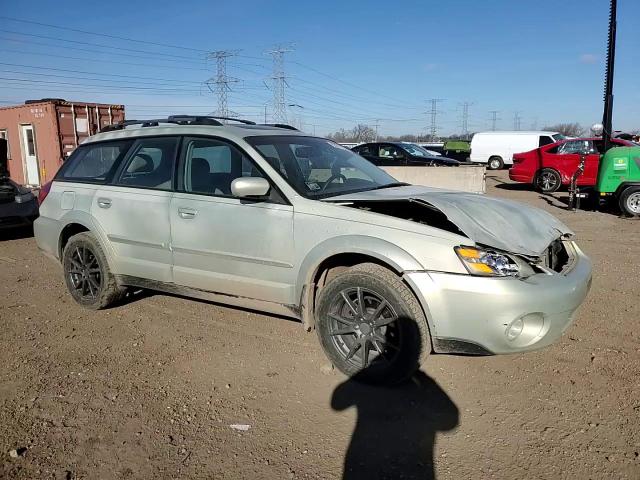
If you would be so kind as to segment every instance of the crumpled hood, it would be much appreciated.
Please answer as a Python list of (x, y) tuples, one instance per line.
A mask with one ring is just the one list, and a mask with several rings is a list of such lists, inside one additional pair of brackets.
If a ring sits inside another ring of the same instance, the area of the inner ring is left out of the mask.
[(520, 202), (502, 199), (479, 194), (439, 189), (421, 186), (403, 186), (331, 197), (324, 200), (332, 202), (367, 201), (388, 201), (407, 200), (423, 204), (427, 208), (434, 208), (440, 211), (468, 237), (475, 242), (509, 252), (539, 257), (544, 252), (551, 242), (564, 235), (573, 235), (572, 231), (554, 216), (542, 210)]

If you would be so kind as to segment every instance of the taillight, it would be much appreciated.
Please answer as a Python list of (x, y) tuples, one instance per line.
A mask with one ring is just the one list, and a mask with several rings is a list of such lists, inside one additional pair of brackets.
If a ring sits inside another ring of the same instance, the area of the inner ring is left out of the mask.
[(50, 191), (52, 186), (52, 181), (45, 183), (40, 189), (38, 195), (38, 201), (39, 205), (43, 205), (42, 204), (46, 198)]
[(513, 163), (516, 164), (522, 163), (524, 161), (524, 157), (516, 156), (514, 154), (513, 159)]

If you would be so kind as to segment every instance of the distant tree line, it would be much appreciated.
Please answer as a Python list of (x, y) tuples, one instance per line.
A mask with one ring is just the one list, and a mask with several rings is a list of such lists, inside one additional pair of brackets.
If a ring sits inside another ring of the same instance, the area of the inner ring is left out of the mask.
[[(364, 124), (359, 124), (351, 129), (346, 129), (342, 128), (334, 132), (327, 135), (327, 138), (337, 142), (348, 143), (360, 143), (378, 141), (427, 142), (437, 140), (450, 140), (463, 138), (461, 134), (456, 134), (448, 136), (441, 136), (437, 139), (433, 139), (428, 135), (407, 134), (382, 136), (376, 134), (376, 129), (370, 125)], [(558, 132), (569, 137), (579, 137), (589, 133), (588, 129), (576, 122), (574, 123), (561, 123), (545, 126), (542, 130)], [(629, 132), (633, 135), (637, 135), (640, 131), (636, 130)], [(471, 132), (468, 137), (469, 139), (474, 135)]]

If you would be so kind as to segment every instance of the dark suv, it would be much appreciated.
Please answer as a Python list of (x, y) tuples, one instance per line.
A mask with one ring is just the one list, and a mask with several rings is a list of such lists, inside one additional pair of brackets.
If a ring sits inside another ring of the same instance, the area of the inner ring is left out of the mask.
[(460, 161), (446, 157), (433, 155), (420, 146), (411, 143), (393, 142), (377, 142), (375, 143), (367, 143), (356, 146), (352, 150), (378, 166), (460, 166)]

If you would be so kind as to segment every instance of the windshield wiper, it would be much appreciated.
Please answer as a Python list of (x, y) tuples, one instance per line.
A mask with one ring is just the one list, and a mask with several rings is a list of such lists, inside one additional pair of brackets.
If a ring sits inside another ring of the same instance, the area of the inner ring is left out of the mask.
[(389, 188), (404, 186), (409, 186), (410, 184), (403, 182), (396, 182), (394, 183), (393, 183), (382, 185), (369, 189), (370, 190), (375, 190)]

